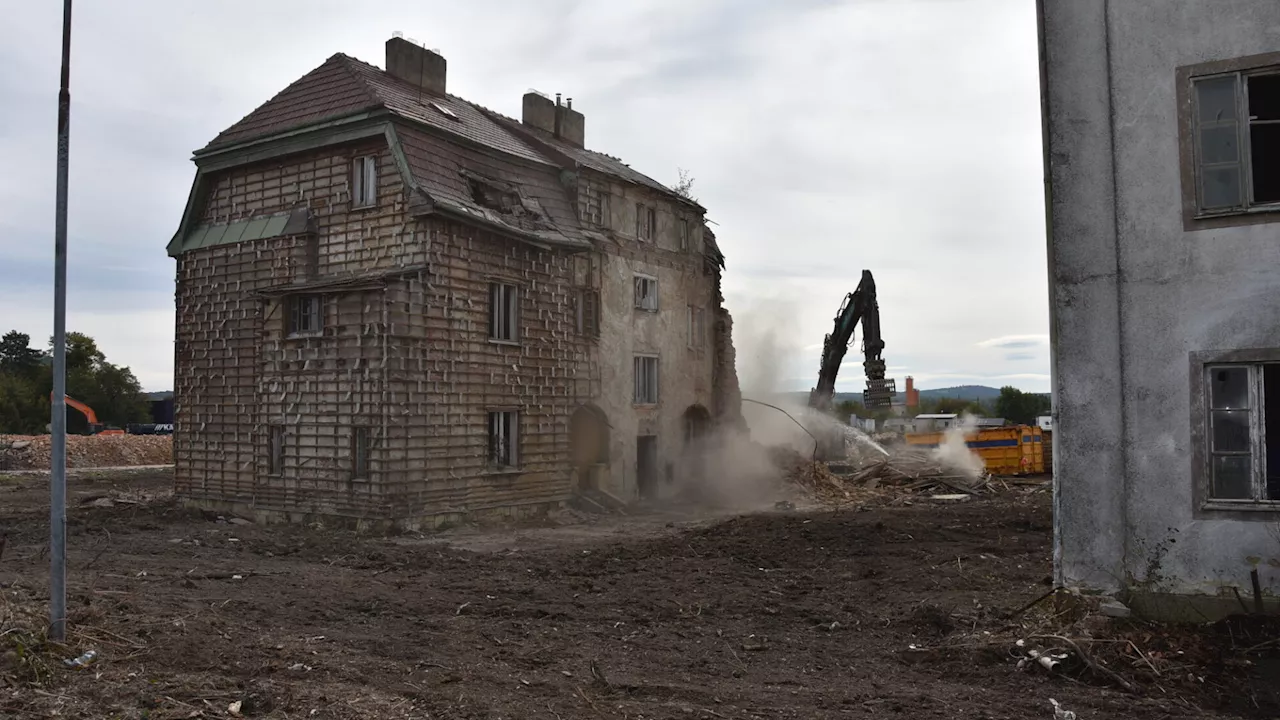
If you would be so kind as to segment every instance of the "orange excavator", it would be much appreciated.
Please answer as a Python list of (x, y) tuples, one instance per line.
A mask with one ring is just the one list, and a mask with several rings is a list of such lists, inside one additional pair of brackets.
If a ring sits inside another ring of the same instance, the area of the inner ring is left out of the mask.
[(127, 433), (124, 430), (112, 427), (108, 427), (99, 422), (95, 412), (92, 408), (87, 405), (68, 396), (64, 396), (66, 405), (80, 411), (86, 418), (88, 422), (89, 435), (123, 435)]

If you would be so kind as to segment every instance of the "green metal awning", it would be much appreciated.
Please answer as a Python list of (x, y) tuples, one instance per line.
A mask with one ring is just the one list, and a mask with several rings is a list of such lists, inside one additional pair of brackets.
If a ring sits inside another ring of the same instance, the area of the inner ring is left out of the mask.
[(170, 248), (170, 255), (176, 255), (195, 250), (218, 246), (304, 233), (314, 228), (308, 208), (300, 207), (291, 211), (226, 223), (207, 223), (195, 227), (183, 238), (176, 248)]

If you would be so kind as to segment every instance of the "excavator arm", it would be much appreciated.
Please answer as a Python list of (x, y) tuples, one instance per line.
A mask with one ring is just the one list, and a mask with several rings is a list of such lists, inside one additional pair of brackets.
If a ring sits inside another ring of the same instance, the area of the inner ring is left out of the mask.
[(809, 406), (821, 410), (828, 409), (834, 396), (835, 384), (839, 370), (857, 325), (861, 322), (863, 329), (864, 368), (867, 380), (862, 402), (867, 408), (889, 406), (895, 391), (894, 381), (885, 379), (885, 365), (880, 356), (885, 346), (880, 333), (880, 319), (874, 279), (869, 270), (863, 270), (861, 280), (856, 289), (846, 297), (834, 322), (834, 331), (825, 337), (817, 386), (810, 391)]

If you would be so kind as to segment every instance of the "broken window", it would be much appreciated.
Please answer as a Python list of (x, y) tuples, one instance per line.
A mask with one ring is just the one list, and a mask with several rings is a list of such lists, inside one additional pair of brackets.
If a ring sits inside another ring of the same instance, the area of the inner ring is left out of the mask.
[(690, 348), (700, 349), (705, 346), (705, 328), (704, 309), (690, 305), (688, 309), (687, 323), (688, 327), (688, 344)]
[(302, 337), (322, 334), (323, 329), (323, 298), (318, 295), (294, 295), (287, 298), (288, 316), (287, 336), (292, 337)]
[(656, 212), (653, 207), (647, 206), (642, 203), (637, 203), (636, 208), (636, 236), (641, 240), (649, 241), (653, 239), (656, 231)]
[(606, 188), (602, 188), (599, 184), (585, 180), (580, 186), (580, 219), (595, 226), (605, 228), (609, 227), (610, 196)]
[(518, 287), (512, 284), (500, 283), (490, 283), (490, 307), (489, 330), (491, 339), (506, 342), (517, 342), (519, 338), (519, 292)]
[(634, 361), (634, 403), (639, 405), (648, 404), (657, 404), (659, 397), (659, 358), (655, 356), (635, 356)]
[(657, 312), (659, 308), (658, 299), (658, 281), (654, 277), (642, 275), (634, 275), (635, 308), (641, 309), (652, 312)]
[(690, 248), (690, 226), (687, 218), (680, 218), (678, 223), (679, 243), (680, 252), (687, 252)]
[(488, 413), (489, 455), (489, 464), (496, 468), (518, 468), (518, 434), (519, 428), (517, 411), (492, 411)]
[(377, 205), (377, 156), (365, 156), (357, 158), (353, 161), (352, 194), (352, 208), (358, 208), (371, 207)]
[(596, 290), (583, 289), (578, 291), (577, 316), (577, 329), (579, 334), (589, 337), (597, 337), (599, 333), (599, 294)]
[(268, 464), (267, 471), (269, 475), (277, 476), (282, 474), (284, 462), (284, 428), (280, 425), (270, 425), (268, 433)]
[(353, 428), (351, 453), (352, 461), (352, 479), (369, 479), (369, 460), (371, 441), (371, 435), (370, 428), (366, 426), (357, 426)]
[(1212, 365), (1206, 371), (1209, 466), (1208, 499), (1217, 502), (1280, 502), (1280, 364)]
[(1280, 149), (1280, 71), (1273, 68), (1265, 71), (1241, 72), (1193, 79), (1193, 122), (1196, 165), (1197, 207), (1201, 213), (1237, 212), (1280, 203), (1280, 167), (1270, 163)]

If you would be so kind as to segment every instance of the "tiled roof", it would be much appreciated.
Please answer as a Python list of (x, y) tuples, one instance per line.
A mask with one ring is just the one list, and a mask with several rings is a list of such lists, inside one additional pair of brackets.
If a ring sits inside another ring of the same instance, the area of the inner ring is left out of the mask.
[(375, 109), (382, 105), (381, 99), (376, 97), (365, 82), (353, 72), (350, 66), (352, 59), (342, 54), (335, 54), (314, 70), (306, 74), (214, 138), (205, 148), (236, 143), (368, 109)]
[[(336, 54), (216, 137), (206, 149), (245, 141), (364, 110), (385, 109), (405, 119), (425, 124), (475, 143), (533, 162), (549, 164), (545, 158), (471, 103), (452, 95), (444, 96), (432, 95), (371, 65), (342, 54)], [(448, 115), (439, 108), (447, 109), (454, 117)]]

